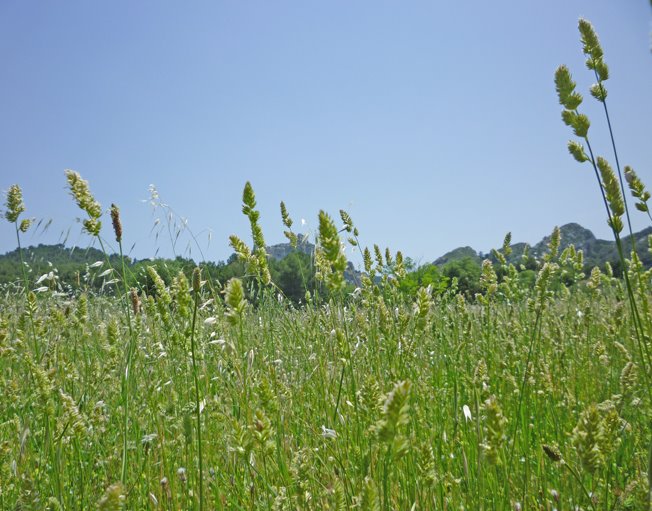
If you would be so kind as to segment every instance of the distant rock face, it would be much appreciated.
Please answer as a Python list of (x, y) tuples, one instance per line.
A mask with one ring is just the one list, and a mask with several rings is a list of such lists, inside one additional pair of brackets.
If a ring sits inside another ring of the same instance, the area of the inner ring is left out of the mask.
[[(593, 233), (589, 230), (576, 223), (569, 223), (560, 227), (561, 240), (560, 249), (562, 250), (571, 244), (575, 246), (576, 249), (586, 250), (591, 244), (597, 240)], [(551, 239), (550, 235), (545, 237), (538, 243), (532, 247), (532, 254), (539, 256), (546, 252)]]
[(296, 250), (309, 255), (313, 254), (316, 246), (310, 242), (307, 235), (299, 235), (298, 240), (297, 249), (293, 248), (290, 243), (282, 243), (266, 247), (267, 254), (275, 260), (281, 260), (283, 259)]

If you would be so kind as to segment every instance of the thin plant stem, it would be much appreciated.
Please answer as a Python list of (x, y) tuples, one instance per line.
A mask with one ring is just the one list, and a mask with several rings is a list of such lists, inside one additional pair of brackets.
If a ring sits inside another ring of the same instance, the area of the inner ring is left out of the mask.
[(636, 251), (636, 243), (633, 234), (628, 204), (626, 197), (626, 191), (623, 179), (616, 146), (608, 109), (606, 99), (606, 92), (599, 77), (594, 64), (594, 73), (603, 98), (601, 102), (603, 106), (610, 136), (614, 156), (624, 203), (629, 232), (632, 245), (632, 251)]
[(194, 303), (191, 330), (191, 351), (193, 374), (195, 393), (195, 409), (197, 428), (197, 437), (199, 464), (199, 491), (200, 511), (204, 510), (203, 509), (203, 456), (202, 447), (200, 397), (196, 358), (196, 343), (195, 334), (196, 320), (199, 302), (199, 292), (195, 289), (194, 298)]

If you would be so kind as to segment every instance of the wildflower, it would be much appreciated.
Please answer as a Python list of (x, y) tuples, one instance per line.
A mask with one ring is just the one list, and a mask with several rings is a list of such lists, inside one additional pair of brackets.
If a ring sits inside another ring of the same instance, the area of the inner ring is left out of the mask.
[(466, 421), (471, 421), (472, 419), (472, 415), (469, 406), (465, 404), (462, 408), (464, 416)]
[(338, 436), (335, 430), (327, 428), (323, 425), (321, 426), (322, 432), (322, 437), (326, 439), (334, 439)]

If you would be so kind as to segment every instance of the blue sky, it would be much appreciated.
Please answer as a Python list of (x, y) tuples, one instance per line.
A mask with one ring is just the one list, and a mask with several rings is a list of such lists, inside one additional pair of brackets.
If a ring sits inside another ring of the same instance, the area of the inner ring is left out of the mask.
[[(576, 26), (580, 15), (592, 20), (601, 39), (611, 71), (608, 99), (621, 161), (632, 166), (652, 186), (652, 55), (650, 45), (652, 12), (647, 0), (553, 0), (546, 2), (306, 1), (106, 2), (33, 2), (6, 0), (0, 3), (0, 189), (17, 182), (22, 186), (29, 216), (52, 222), (47, 231), (26, 234), (23, 244), (52, 243), (65, 238), (69, 244), (89, 245), (76, 218), (81, 216), (65, 190), (64, 168), (77, 170), (105, 209), (114, 201), (122, 210), (126, 251), (137, 257), (174, 254), (166, 229), (166, 213), (147, 204), (150, 183), (197, 237), (206, 260), (226, 259), (229, 234), (250, 240), (247, 222), (240, 211), (241, 190), (248, 179), (256, 192), (267, 243), (284, 241), (278, 203), (284, 200), (298, 230), (316, 229), (319, 208), (337, 216), (339, 208), (347, 209), (360, 231), (362, 244), (385, 246), (425, 263), (462, 244), (484, 251), (499, 245), (508, 230), (516, 241), (536, 242), (558, 224), (577, 221), (604, 238), (610, 236), (591, 168), (577, 164), (565, 151), (570, 130), (562, 124), (552, 78), (557, 65), (567, 63), (583, 92), (592, 82), (584, 66)], [(594, 101), (587, 98), (584, 109), (594, 122), (590, 134), (599, 153), (611, 158), (605, 124)], [(0, 223), (0, 253), (16, 247), (12, 226)], [(189, 239), (187, 230), (180, 236), (175, 252), (185, 255)], [(637, 214), (634, 228), (647, 227), (644, 216)], [(103, 236), (112, 241), (109, 218)], [(190, 256), (201, 258), (195, 246)]]

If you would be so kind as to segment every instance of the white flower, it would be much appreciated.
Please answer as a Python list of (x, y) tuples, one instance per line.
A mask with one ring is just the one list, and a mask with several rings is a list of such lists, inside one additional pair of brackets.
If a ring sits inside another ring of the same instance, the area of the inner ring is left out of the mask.
[(323, 425), (321, 426), (322, 432), (322, 437), (328, 439), (334, 439), (338, 436), (335, 430), (327, 428)]
[(472, 415), (469, 406), (465, 404), (462, 408), (464, 416), (466, 421), (468, 421), (472, 420)]
[(204, 324), (207, 325), (211, 325), (215, 324), (217, 320), (216, 317), (209, 317), (204, 320)]

